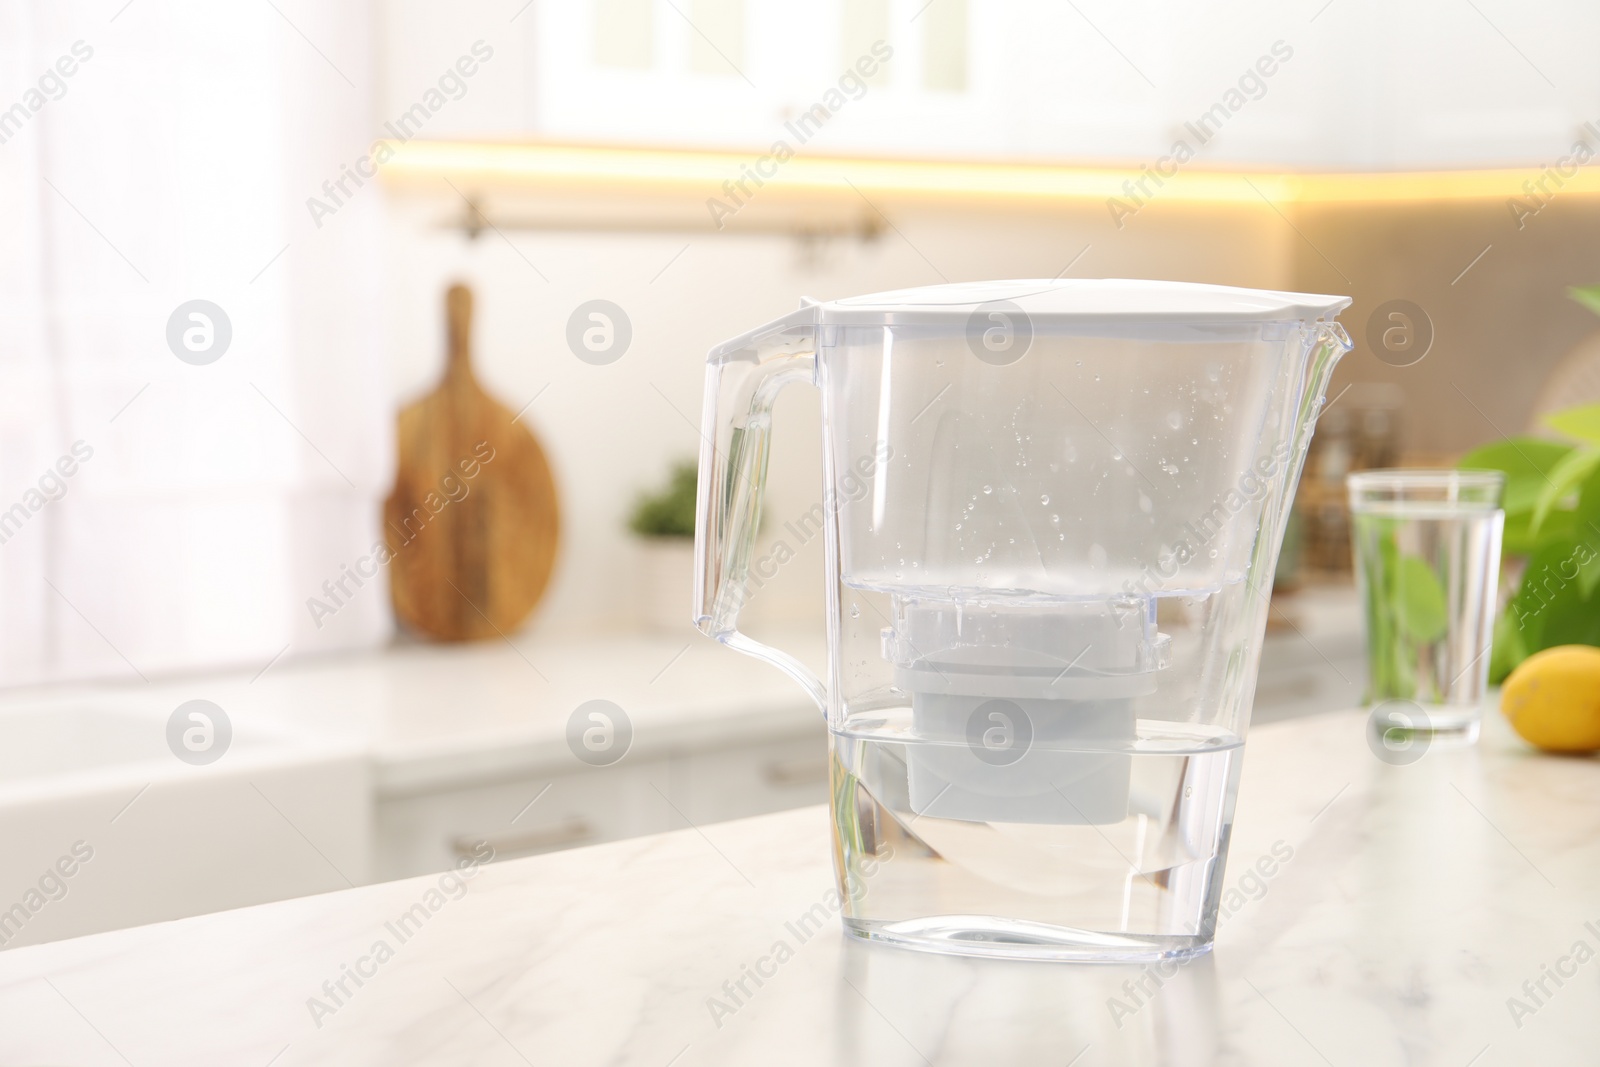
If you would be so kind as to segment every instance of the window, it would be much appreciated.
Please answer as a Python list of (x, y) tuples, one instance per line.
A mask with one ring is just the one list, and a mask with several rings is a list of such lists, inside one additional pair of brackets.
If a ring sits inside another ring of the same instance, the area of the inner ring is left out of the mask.
[(694, 0), (691, 10), (692, 28), (690, 59), (690, 68), (694, 73), (739, 77), (746, 63), (745, 50), (745, 0)]
[(922, 84), (930, 91), (961, 92), (967, 88), (967, 0), (930, 0), (918, 17), (923, 31)]
[(653, 0), (594, 0), (594, 60), (597, 66), (640, 69), (650, 67), (653, 60), (654, 26), (652, 16)]
[[(874, 42), (889, 41), (893, 36), (890, 27), (890, 0), (841, 0), (840, 19), (840, 69), (852, 68), (860, 57), (871, 54)], [(891, 67), (885, 63), (868, 81), (868, 85), (879, 86), (889, 84)]]

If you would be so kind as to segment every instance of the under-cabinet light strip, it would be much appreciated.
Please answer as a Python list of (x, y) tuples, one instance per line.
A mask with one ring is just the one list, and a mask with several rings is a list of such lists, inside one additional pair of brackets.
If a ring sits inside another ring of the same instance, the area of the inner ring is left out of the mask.
[(1197, 203), (1290, 203), (1399, 202), (1500, 199), (1536, 208), (1556, 197), (1600, 195), (1600, 174), (1588, 167), (1553, 165), (1515, 169), (1358, 173), (1296, 173), (1206, 170), (1193, 167), (1126, 167), (799, 156), (783, 160), (754, 153), (538, 144), (413, 141), (387, 144), (393, 153), (380, 164), (385, 180), (398, 185), (457, 178), (481, 186), (607, 192), (694, 193), (707, 199), (722, 198), (732, 205), (761, 191), (776, 191), (788, 196), (885, 196), (945, 200), (957, 199), (1122, 200), (1133, 207), (1149, 199)]

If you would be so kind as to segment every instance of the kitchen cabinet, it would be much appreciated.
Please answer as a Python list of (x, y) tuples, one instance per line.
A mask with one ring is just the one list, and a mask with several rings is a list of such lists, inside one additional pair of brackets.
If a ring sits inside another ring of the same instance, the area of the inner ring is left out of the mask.
[(755, 158), (782, 140), (795, 153), (1153, 163), (1185, 142), (1196, 167), (1284, 167), (1307, 170), (1371, 170), (1550, 165), (1581, 139), (1600, 146), (1600, 80), (1588, 43), (1600, 35), (1600, 6), (1569, 0), (1529, 8), (1498, 0), (1467, 4), (1436, 0), (1394, 6), (1347, 0), (1286, 6), (1259, 1), (1198, 7), (1169, 0), (1056, 4), (1041, 0), (868, 0), (799, 6), (768, 0), (607, 0), (532, 4), (512, 20), (483, 4), (440, 7), (417, 0), (393, 0), (381, 9), (380, 109), (387, 120), (408, 113), (479, 42), (494, 53), (470, 78), (453, 79), (415, 136), (431, 139), (568, 141), (750, 149)]
[(668, 760), (566, 774), (532, 773), (492, 784), (474, 784), (404, 796), (380, 797), (374, 809), (374, 864), (379, 881), (445, 870), (460, 860), (489, 855), (499, 861), (670, 829), (670, 808), (654, 788), (665, 788), (671, 775)]
[(473, 776), (452, 784), (437, 782), (425, 789), (379, 795), (374, 808), (373, 864), (378, 881), (444, 870), (460, 860), (482, 855), (487, 845), (496, 861), (752, 816), (825, 801), (827, 794), (826, 735), (820, 723), (810, 721), (802, 734), (719, 748), (675, 751), (657, 758), (634, 761), (626, 757), (613, 766), (575, 769), (575, 759), (531, 768), (499, 781), (485, 783)]
[(820, 720), (800, 735), (748, 746), (698, 750), (683, 757), (683, 774), (674, 783), (679, 792), (673, 797), (684, 815), (697, 824), (753, 816), (826, 801), (828, 782), (827, 735)]

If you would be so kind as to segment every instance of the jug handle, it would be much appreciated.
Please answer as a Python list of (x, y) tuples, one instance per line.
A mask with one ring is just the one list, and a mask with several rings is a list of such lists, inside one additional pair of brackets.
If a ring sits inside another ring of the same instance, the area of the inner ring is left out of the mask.
[(767, 478), (773, 404), (784, 386), (815, 379), (815, 353), (787, 351), (762, 360), (713, 362), (707, 369), (697, 501), (694, 623), (699, 630), (730, 648), (771, 663), (800, 685), (825, 714), (827, 703), (825, 683), (796, 658), (738, 631), (738, 613), (750, 594), (749, 574)]

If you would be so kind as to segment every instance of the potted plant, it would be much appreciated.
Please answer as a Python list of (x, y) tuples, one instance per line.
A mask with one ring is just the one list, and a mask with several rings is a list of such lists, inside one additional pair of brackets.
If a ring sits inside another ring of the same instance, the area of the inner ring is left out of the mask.
[(683, 631), (691, 625), (697, 485), (697, 467), (694, 461), (681, 461), (673, 465), (667, 484), (657, 492), (640, 494), (627, 522), (639, 545), (640, 574), (636, 588), (643, 622), (650, 629), (660, 631)]
[[(1546, 648), (1572, 644), (1600, 646), (1600, 404), (1587, 404), (1551, 414), (1542, 424), (1567, 440), (1527, 436), (1511, 437), (1468, 453), (1460, 462), (1461, 468), (1496, 469), (1506, 472), (1503, 506), (1506, 514), (1503, 553), (1509, 560), (1525, 561), (1521, 576), (1495, 627), (1490, 666), (1490, 683), (1498, 684), (1527, 657)], [(1600, 286), (1570, 290), (1574, 298), (1600, 314)]]

